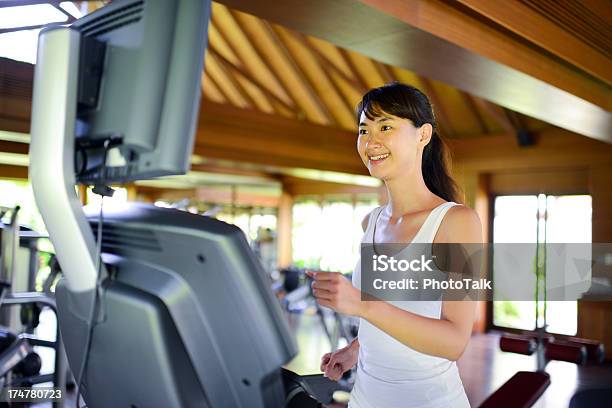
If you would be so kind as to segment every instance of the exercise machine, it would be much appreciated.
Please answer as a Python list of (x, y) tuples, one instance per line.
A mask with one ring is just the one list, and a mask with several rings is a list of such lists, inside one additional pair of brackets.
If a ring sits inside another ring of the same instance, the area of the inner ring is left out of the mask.
[(112, 184), (187, 172), (193, 146), (211, 1), (117, 0), (68, 26), (47, 28), (40, 32), (34, 83), (30, 177), (37, 202), (63, 272), (56, 289), (59, 324), (78, 389), (88, 407), (271, 407), (316, 405), (306, 379), (291, 374), (280, 368), (296, 354), (296, 347), (263, 270), (250, 249), (243, 233), (236, 227), (220, 221), (172, 209), (143, 205), (126, 205), (122, 210), (99, 208), (84, 212), (74, 189), (77, 183), (93, 185), (95, 193), (112, 196)]

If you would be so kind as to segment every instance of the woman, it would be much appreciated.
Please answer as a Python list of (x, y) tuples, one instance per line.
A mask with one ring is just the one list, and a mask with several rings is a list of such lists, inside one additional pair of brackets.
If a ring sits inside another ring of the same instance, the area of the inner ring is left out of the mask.
[[(475, 311), (473, 301), (425, 301), (403, 302), (361, 301), (360, 280), (360, 262), (358, 262), (351, 283), (339, 273), (311, 273), (313, 293), (319, 304), (343, 313), (360, 317), (359, 336), (347, 347), (323, 356), (321, 367), (327, 377), (337, 380), (357, 363), (357, 376), (348, 408), (443, 407), (470, 407), (455, 362), (463, 354), (470, 337)], [(437, 131), (431, 104), (425, 95), (416, 88), (398, 82), (371, 90), (365, 94), (357, 109), (359, 128), (358, 153), (372, 176), (384, 181), (389, 203), (372, 211), (363, 221), (364, 243), (482, 243), (480, 220), (474, 211), (457, 203), (457, 189), (447, 170), (444, 145)]]

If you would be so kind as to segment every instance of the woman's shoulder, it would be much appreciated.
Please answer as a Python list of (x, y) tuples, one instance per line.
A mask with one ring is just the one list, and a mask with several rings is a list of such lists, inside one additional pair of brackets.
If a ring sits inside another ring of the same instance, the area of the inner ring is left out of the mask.
[(371, 211), (366, 214), (362, 221), (362, 228), (364, 232), (366, 231), (370, 221), (371, 216), (382, 207), (380, 206), (374, 207)]
[(467, 243), (478, 243), (482, 242), (482, 226), (480, 218), (475, 210), (464, 205), (458, 204), (449, 208), (441, 224), (438, 232), (436, 242)]

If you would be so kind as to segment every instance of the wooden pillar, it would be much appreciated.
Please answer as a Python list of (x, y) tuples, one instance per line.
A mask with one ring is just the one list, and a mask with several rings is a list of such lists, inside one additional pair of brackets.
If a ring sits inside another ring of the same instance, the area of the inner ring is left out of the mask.
[(125, 186), (127, 193), (127, 200), (130, 202), (137, 201), (138, 193), (136, 185), (134, 183), (130, 183), (126, 185)]
[[(592, 198), (592, 243), (612, 243), (612, 189), (612, 164), (603, 164), (590, 167), (590, 191)], [(607, 359), (612, 359), (612, 302), (600, 301), (578, 301), (578, 336), (602, 341), (605, 347)]]
[[(490, 213), (490, 202), (489, 198), (490, 194), (490, 185), (489, 180), (490, 178), (488, 174), (479, 173), (475, 175), (476, 181), (476, 188), (474, 194), (474, 200), (473, 207), (480, 219), (482, 227), (482, 236), (485, 244), (489, 241)], [(473, 327), (473, 333), (483, 333), (486, 331), (487, 321), (487, 301), (478, 301), (476, 308), (476, 318)], [(488, 268), (488, 258), (484, 256), (482, 268), (485, 272)]]
[(283, 268), (292, 264), (292, 219), (293, 197), (284, 187), (279, 200), (277, 222), (277, 264), (279, 268)]
[(89, 186), (80, 184), (79, 183), (77, 193), (82, 205), (84, 206), (87, 205), (88, 202), (87, 197), (87, 187)]

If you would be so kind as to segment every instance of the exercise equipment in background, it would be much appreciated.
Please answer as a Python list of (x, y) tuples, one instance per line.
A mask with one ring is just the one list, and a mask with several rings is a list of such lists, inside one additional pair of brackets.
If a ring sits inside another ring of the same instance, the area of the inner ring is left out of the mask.
[[(3, 216), (10, 214), (9, 223), (0, 223), (0, 308), (2, 320), (0, 331), (0, 386), (4, 392), (7, 387), (30, 387), (36, 384), (52, 382), (53, 386), (65, 390), (67, 371), (64, 351), (58, 325), (56, 329), (56, 341), (49, 341), (38, 338), (33, 333), (39, 321), (39, 314), (43, 307), (47, 307), (57, 314), (55, 300), (51, 295), (33, 291), (35, 273), (28, 273), (27, 269), (19, 268), (17, 255), (21, 241), (18, 217), (20, 208), (18, 206), (12, 209), (0, 208), (0, 212)], [(50, 374), (40, 374), (42, 363), (40, 356), (34, 350), (36, 346), (54, 349), (54, 371)], [(25, 275), (28, 279), (28, 291), (14, 292), (14, 282)], [(17, 319), (13, 313), (5, 313), (8, 309), (19, 305), (22, 311), (17, 313)], [(25, 238), (31, 239), (36, 236), (31, 230)], [(38, 265), (37, 259), (30, 259), (30, 265)], [(26, 239), (26, 247), (32, 250), (36, 247), (28, 244)], [(60, 407), (62, 402), (54, 402), (54, 406)]]

